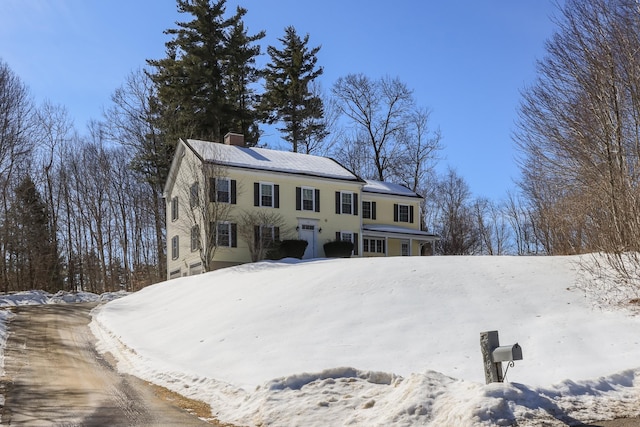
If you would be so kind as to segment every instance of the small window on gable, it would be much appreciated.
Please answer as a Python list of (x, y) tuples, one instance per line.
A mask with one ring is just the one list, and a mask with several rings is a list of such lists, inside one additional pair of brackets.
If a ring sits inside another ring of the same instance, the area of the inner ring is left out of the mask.
[(177, 220), (179, 215), (178, 204), (178, 197), (176, 196), (171, 199), (171, 218), (172, 222)]
[(190, 207), (193, 208), (199, 206), (199, 186), (198, 182), (195, 182), (191, 185), (190, 190)]
[(196, 251), (200, 249), (200, 229), (198, 225), (194, 225), (191, 229), (191, 251)]
[(171, 255), (173, 260), (178, 259), (179, 257), (179, 236), (173, 236), (171, 240)]

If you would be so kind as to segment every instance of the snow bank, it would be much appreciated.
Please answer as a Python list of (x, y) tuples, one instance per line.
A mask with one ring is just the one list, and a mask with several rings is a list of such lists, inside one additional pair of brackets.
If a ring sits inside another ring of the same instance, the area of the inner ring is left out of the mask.
[[(516, 419), (519, 425), (566, 425), (625, 415), (635, 415), (633, 403), (640, 392), (636, 368), (640, 366), (639, 319), (626, 311), (597, 309), (577, 286), (577, 257), (407, 257), (393, 258), (269, 262), (255, 263), (161, 283), (100, 307), (95, 313), (91, 328), (100, 340), (101, 351), (111, 351), (120, 362), (120, 369), (210, 404), (219, 420), (243, 425), (372, 426), (512, 425)], [(485, 385), (479, 343), (479, 332), (498, 329), (502, 344), (519, 342), (525, 358), (507, 372), (510, 383)]]

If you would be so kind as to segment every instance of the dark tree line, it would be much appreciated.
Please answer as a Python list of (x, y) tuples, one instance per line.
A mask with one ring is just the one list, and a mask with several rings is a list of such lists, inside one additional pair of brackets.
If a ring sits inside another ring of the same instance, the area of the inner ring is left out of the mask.
[(0, 287), (5, 292), (26, 289), (103, 291), (124, 289), (133, 290), (164, 278), (162, 239), (156, 232), (154, 194), (145, 174), (137, 168), (126, 147), (109, 145), (104, 124), (91, 123), (87, 136), (78, 136), (64, 108), (46, 103), (40, 106), (35, 105), (26, 87), (4, 62), (0, 61), (0, 166), (2, 170), (0, 177), (1, 198), (0, 223)]

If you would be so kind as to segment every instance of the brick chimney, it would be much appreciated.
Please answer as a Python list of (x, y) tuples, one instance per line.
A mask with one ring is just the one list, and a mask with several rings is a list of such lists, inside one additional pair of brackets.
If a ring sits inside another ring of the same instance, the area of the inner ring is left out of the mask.
[(243, 147), (245, 146), (244, 138), (243, 134), (234, 133), (230, 132), (224, 136), (224, 144), (227, 145), (231, 145)]

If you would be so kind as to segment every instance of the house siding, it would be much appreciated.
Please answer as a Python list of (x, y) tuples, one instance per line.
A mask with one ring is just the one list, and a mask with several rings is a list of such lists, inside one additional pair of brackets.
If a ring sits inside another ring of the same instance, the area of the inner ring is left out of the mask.
[[(189, 146), (181, 141), (171, 167), (170, 178), (165, 187), (165, 196), (167, 211), (167, 278), (202, 271), (194, 266), (202, 262), (199, 250), (191, 251), (191, 230), (194, 221), (189, 202), (189, 190), (197, 180), (202, 199), (211, 207), (220, 206), (209, 201), (213, 193), (210, 178), (228, 178), (231, 187), (225, 220), (237, 229), (243, 215), (248, 213), (265, 212), (279, 215), (283, 224), (278, 231), (281, 240), (299, 238), (303, 231), (315, 230), (314, 256), (324, 257), (323, 244), (336, 239), (336, 233), (349, 232), (355, 237), (354, 256), (392, 256), (401, 254), (401, 240), (385, 238), (385, 254), (363, 253), (362, 240), (368, 234), (362, 230), (362, 224), (396, 224), (406, 228), (420, 229), (420, 198), (367, 192), (362, 190), (365, 182), (355, 177), (351, 180), (345, 178), (314, 176), (304, 173), (297, 174), (290, 171), (275, 171), (233, 166), (220, 167), (199, 158)], [(251, 261), (250, 243), (238, 232), (235, 247), (217, 247), (209, 268), (214, 269), (236, 265)], [(394, 223), (394, 207), (397, 203), (409, 205), (414, 213), (414, 223)], [(337, 204), (339, 195), (343, 192), (353, 193), (351, 214), (342, 213)], [(273, 190), (271, 206), (263, 206), (260, 192), (261, 184), (269, 184)], [(313, 189), (314, 206), (310, 209), (302, 209), (302, 188)], [(375, 218), (362, 219), (362, 201), (371, 201), (375, 206)], [(179, 235), (179, 255), (174, 260), (171, 256), (171, 238)], [(178, 219), (172, 222), (171, 199), (178, 196)], [(203, 218), (198, 217), (202, 242), (207, 238), (210, 227), (202, 224)], [(420, 247), (417, 242), (412, 242), (411, 255), (419, 255)]]
[[(358, 193), (361, 187), (361, 183), (351, 183), (334, 180), (320, 180), (316, 178), (302, 177), (289, 174), (269, 173), (260, 173), (253, 171), (238, 171), (233, 174), (238, 183), (238, 201), (238, 206), (249, 212), (253, 211), (264, 210), (275, 213), (280, 215), (287, 227), (281, 228), (280, 233), (281, 239), (297, 239), (300, 233), (296, 229), (300, 219), (317, 221), (318, 227), (322, 229), (318, 236), (315, 251), (319, 256), (324, 256), (323, 244), (334, 239), (335, 231), (348, 230), (358, 234), (360, 227), (360, 221), (358, 216), (335, 213), (333, 200), (335, 191), (347, 191)], [(256, 207), (254, 201), (254, 186), (255, 182), (269, 182), (278, 186), (279, 200), (279, 207)], [(319, 196), (319, 202), (320, 210), (297, 210), (296, 193), (298, 187), (314, 188), (314, 197)], [(240, 254), (246, 261), (251, 260), (247, 242), (238, 244), (240, 250), (242, 245), (245, 251)], [(233, 255), (229, 253), (229, 261)]]
[[(420, 199), (415, 197), (409, 197), (398, 195), (363, 192), (361, 200), (370, 202), (375, 205), (375, 218), (362, 218), (363, 225), (371, 224), (378, 225), (395, 225), (416, 230), (421, 230)], [(410, 256), (420, 255), (420, 242), (411, 239), (387, 237), (386, 240), (386, 256), (402, 256), (402, 241), (409, 241), (410, 245)], [(397, 212), (397, 205), (405, 205), (409, 206), (409, 218), (413, 222), (402, 222), (398, 221)], [(366, 252), (365, 255), (370, 256), (385, 256), (384, 254), (370, 253)], [(368, 237), (365, 231), (363, 238)]]
[[(201, 262), (199, 251), (191, 251), (191, 228), (193, 224), (187, 220), (191, 210), (189, 197), (191, 186), (197, 179), (199, 183), (199, 190), (203, 191), (203, 178), (194, 173), (194, 167), (198, 167), (199, 161), (193, 153), (186, 150), (179, 160), (180, 165), (175, 178), (175, 182), (181, 185), (174, 185), (171, 192), (165, 195), (167, 212), (166, 223), (168, 249), (167, 258), (167, 271), (168, 277), (177, 276), (179, 270), (181, 276), (188, 275), (191, 266)], [(174, 236), (179, 236), (178, 257), (173, 259), (171, 252), (171, 241)], [(178, 198), (178, 220), (172, 220), (171, 204), (174, 197)]]

